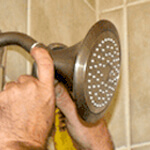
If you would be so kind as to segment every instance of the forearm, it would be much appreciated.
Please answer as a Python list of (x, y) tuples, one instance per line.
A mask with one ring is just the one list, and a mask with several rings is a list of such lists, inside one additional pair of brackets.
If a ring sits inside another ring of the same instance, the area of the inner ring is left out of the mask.
[(100, 143), (94, 143), (94, 141), (92, 146), (91, 144), (91, 148), (84, 148), (78, 144), (76, 143), (74, 143), (75, 148), (78, 150), (114, 150), (114, 145), (109, 135), (106, 139), (106, 136), (104, 140), (103, 138), (103, 141), (98, 142)]
[(82, 149), (85, 150), (114, 150), (114, 146), (112, 142), (113, 141), (107, 140), (103, 142), (102, 142), (99, 144), (94, 146), (90, 149)]
[[(110, 135), (108, 131), (108, 129), (105, 133), (105, 137), (104, 135), (102, 139), (101, 137), (101, 140), (97, 141), (94, 141), (92, 144), (91, 149), (88, 150), (113, 150), (114, 150), (114, 146)], [(87, 150), (89, 149), (85, 149)]]
[[(75, 145), (77, 149), (78, 150), (114, 150), (114, 145), (110, 134), (106, 124), (104, 120), (102, 118), (100, 125), (96, 128), (99, 128), (95, 130), (98, 132), (90, 131), (90, 128), (89, 131), (89, 135), (88, 132), (83, 140), (82, 141), (84, 142), (79, 141), (81, 142), (75, 143)], [(85, 138), (87, 142), (85, 144), (84, 140)], [(88, 138), (89, 137), (91, 138)]]
[(112, 141), (104, 141), (106, 142), (101, 142), (101, 143), (93, 146), (92, 148), (88, 149), (83, 148), (77, 149), (80, 150), (114, 150), (114, 147)]

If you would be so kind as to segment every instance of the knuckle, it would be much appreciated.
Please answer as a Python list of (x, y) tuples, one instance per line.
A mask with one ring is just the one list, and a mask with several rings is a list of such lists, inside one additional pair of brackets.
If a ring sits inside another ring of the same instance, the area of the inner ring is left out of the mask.
[(28, 84), (31, 89), (37, 89), (38, 87), (38, 83), (34, 80), (33, 80), (28, 83), (30, 84)]
[(19, 75), (18, 81), (21, 81), (27, 78), (29, 76), (25, 75), (21, 75), (20, 77)]
[(9, 82), (5, 84), (4, 88), (6, 91), (9, 87), (9, 90), (11, 88), (15, 88), (16, 90), (17, 86), (17, 83), (16, 83), (12, 81), (13, 82)]
[(36, 83), (36, 78), (32, 77), (34, 76), (28, 75), (21, 75), (18, 79), (18, 81), (23, 82), (24, 81), (25, 82), (29, 81), (30, 82), (34, 82), (35, 81)]
[(41, 58), (41, 60), (39, 62), (39, 66), (46, 70), (47, 70), (51, 69), (49, 70), (54, 71), (54, 66), (53, 61), (48, 58)]

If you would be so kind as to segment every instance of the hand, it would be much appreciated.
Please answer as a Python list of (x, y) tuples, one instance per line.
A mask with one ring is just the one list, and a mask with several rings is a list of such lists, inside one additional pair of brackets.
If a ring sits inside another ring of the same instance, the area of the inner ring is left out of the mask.
[[(55, 104), (54, 81), (54, 69), (52, 60), (49, 55), (47, 51), (41, 48), (35, 48), (31, 50), (31, 54), (35, 60), (37, 64), (38, 70), (38, 79), (31, 76), (24, 75), (19, 77), (16, 82), (11, 82), (5, 85), (4, 90), (0, 94), (0, 149), (7, 149), (6, 145), (10, 145), (11, 149), (13, 148), (12, 144), (17, 145), (18, 146), (14, 146), (16, 150), (16, 147), (23, 144), (28, 145), (32, 149), (31, 147), (43, 148), (45, 144), (48, 134), (52, 126), (53, 121), (54, 117)], [(14, 144), (15, 142), (18, 144)]]
[(66, 122), (67, 128), (74, 142), (78, 144), (78, 149), (87, 150), (113, 150), (113, 145), (108, 131), (105, 123), (103, 119), (99, 120), (100, 121), (95, 124), (88, 124), (81, 119), (78, 115), (76, 109), (76, 107), (74, 103), (67, 92), (65, 88), (60, 84), (56, 87), (56, 91), (59, 91), (60, 94), (56, 96), (56, 104), (61, 111), (62, 111), (66, 118)]

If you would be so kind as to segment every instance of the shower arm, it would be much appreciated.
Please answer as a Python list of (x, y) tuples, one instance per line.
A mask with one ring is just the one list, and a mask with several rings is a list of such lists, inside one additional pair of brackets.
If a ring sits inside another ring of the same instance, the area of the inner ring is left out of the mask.
[[(0, 33), (0, 47), (8, 46), (11, 45), (15, 45), (19, 46), (23, 48), (28, 52), (30, 53), (32, 46), (36, 43), (38, 42), (29, 36), (23, 33), (15, 32), (6, 32), (4, 33)], [(37, 77), (37, 68), (36, 63), (34, 63), (32, 71), (32, 75), (35, 77)], [(46, 47), (43, 44), (41, 45), (44, 47)]]
[(29, 36), (23, 33), (15, 32), (7, 32), (3, 33), (0, 33), (0, 47), (11, 45), (16, 45), (20, 46), (26, 50), (28, 52), (30, 52), (32, 45), (37, 42), (37, 41), (32, 38)]
[[(36, 46), (39, 47), (41, 47), (46, 49), (49, 53), (54, 61), (55, 71), (55, 78), (63, 82), (62, 80), (62, 76), (63, 76), (68, 83), (69, 90), (70, 89), (72, 89), (73, 77), (73, 73), (74, 65), (76, 57), (73, 56), (77, 55), (79, 49), (77, 48), (80, 46), (81, 42), (78, 43), (68, 48), (67, 46), (61, 43), (53, 43), (46, 46), (44, 44), (40, 43)], [(31, 37), (23, 33), (17, 32), (3, 32), (5, 33), (0, 33), (0, 47), (8, 46), (11, 45), (15, 45), (19, 46), (23, 48), (28, 52), (30, 53), (31, 50), (34, 44), (38, 42), (37, 41)], [(37, 70), (36, 63), (33, 64), (32, 72), (32, 76), (37, 77)], [(63, 57), (65, 59), (62, 59), (62, 55)], [(61, 74), (63, 75), (61, 76), (58, 75)], [(72, 51), (69, 50), (71, 49)], [(68, 55), (63, 55), (66, 54)], [(63, 67), (62, 65), (63, 63)]]

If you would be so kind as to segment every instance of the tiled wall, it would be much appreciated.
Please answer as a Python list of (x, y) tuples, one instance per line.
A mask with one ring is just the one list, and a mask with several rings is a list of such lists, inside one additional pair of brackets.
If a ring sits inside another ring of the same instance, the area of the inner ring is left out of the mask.
[[(3, 31), (10, 31), (12, 30), (24, 32), (30, 35), (39, 41), (48, 44), (54, 42), (60, 42), (69, 45), (74, 44), (84, 38), (85, 35), (93, 24), (100, 19), (107, 19), (113, 22), (116, 26), (119, 32), (121, 41), (122, 51), (122, 63), (121, 78), (118, 90), (115, 98), (105, 116), (108, 123), (111, 134), (117, 150), (150, 150), (150, 76), (149, 78), (150, 70), (150, 24), (150, 0), (12, 0), (0, 0), (0, 29)], [(20, 74), (29, 73), (30, 66), (26, 58), (30, 60), (29, 56), (21, 49), (17, 47), (9, 47), (7, 58), (7, 77), (13, 80), (17, 78)]]
[[(26, 33), (27, 31), (27, 0), (0, 0), (0, 12), (1, 10), (0, 17), (0, 29), (2, 32), (9, 31), (20, 31)], [(26, 67), (27, 65), (25, 57), (26, 53), (21, 49), (17, 47), (9, 47), (6, 49), (9, 49), (7, 55), (7, 65), (6, 70), (7, 78), (12, 79), (10, 80), (15, 80), (19, 75), (23, 73), (24, 75), (26, 72)]]

